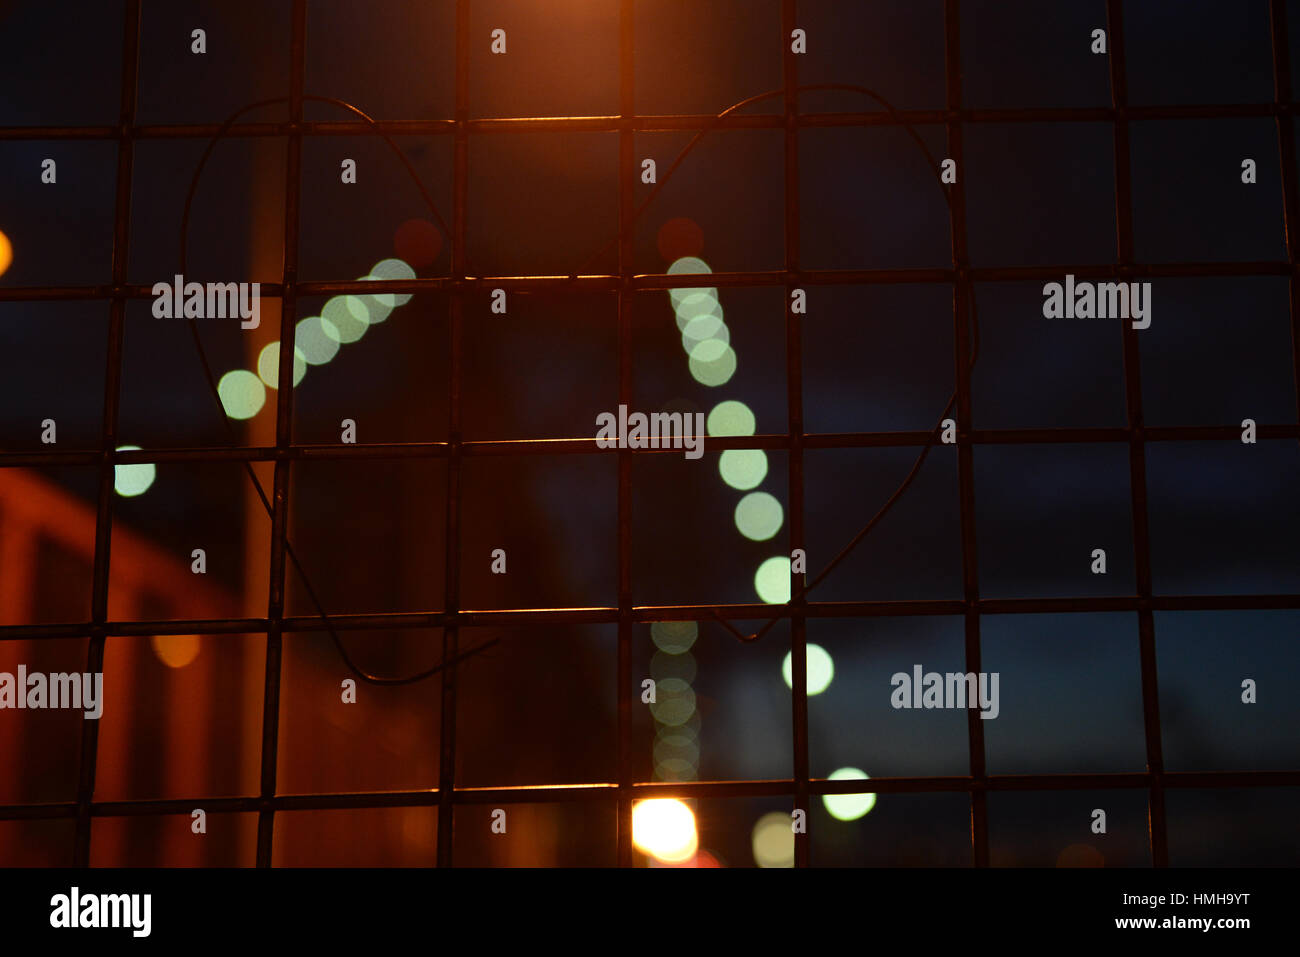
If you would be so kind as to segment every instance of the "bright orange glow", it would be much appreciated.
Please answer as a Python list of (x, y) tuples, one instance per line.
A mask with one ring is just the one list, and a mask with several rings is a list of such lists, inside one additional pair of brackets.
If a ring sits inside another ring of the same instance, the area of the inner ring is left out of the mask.
[(152, 636), (151, 647), (157, 658), (170, 668), (182, 668), (188, 665), (198, 656), (200, 648), (200, 639), (198, 635), (186, 635), (182, 636)]
[(675, 799), (653, 799), (639, 802), (634, 806), (632, 816), (633, 843), (639, 850), (660, 861), (667, 863), (678, 863), (690, 860), (694, 857), (698, 848), (698, 838), (694, 813), (682, 801)]
[(12, 246), (10, 241), (4, 233), (0, 230), (0, 275), (3, 275), (10, 265), (12, 261)]
[(707, 850), (700, 849), (694, 856), (678, 863), (670, 863), (655, 861), (652, 866), (667, 868), (719, 868), (724, 867), (720, 860)]

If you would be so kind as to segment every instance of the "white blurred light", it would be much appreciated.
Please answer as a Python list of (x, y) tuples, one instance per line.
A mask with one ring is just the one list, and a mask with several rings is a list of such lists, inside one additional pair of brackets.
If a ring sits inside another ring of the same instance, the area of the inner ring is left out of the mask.
[(767, 455), (761, 450), (747, 450), (727, 449), (722, 452), (719, 459), (719, 470), (724, 482), (731, 487), (742, 491), (752, 489), (762, 482), (768, 471)]
[[(820, 645), (809, 643), (806, 646), (806, 679), (807, 695), (821, 694), (830, 684), (834, 675), (833, 659)], [(793, 652), (787, 652), (782, 665), (782, 676), (788, 688), (793, 688)]]
[[(156, 466), (151, 463), (135, 463), (131, 464), (115, 464), (114, 469), (114, 484), (117, 494), (127, 497), (133, 497), (144, 493), (152, 484), (156, 476)], [(117, 446), (116, 451), (129, 451), (140, 450), (140, 446), (132, 445)]]
[(783, 509), (779, 501), (767, 492), (756, 491), (745, 495), (737, 505), (734, 514), (735, 524), (743, 536), (754, 541), (765, 541), (772, 538), (779, 530), (783, 521)]
[(633, 843), (641, 851), (658, 860), (671, 863), (680, 863), (693, 857), (699, 847), (695, 816), (686, 804), (676, 799), (653, 799), (638, 802), (633, 806), (632, 817)]
[(307, 363), (313, 365), (323, 365), (332, 360), (341, 348), (336, 328), (326, 329), (326, 321), (319, 316), (310, 316), (299, 321), (295, 329), (295, 347)]
[[(823, 803), (829, 813), (835, 818), (842, 821), (851, 821), (862, 817), (873, 809), (876, 802), (876, 793), (857, 793), (853, 794), (832, 794), (823, 795)], [(837, 769), (829, 776), (829, 780), (868, 780), (869, 776), (859, 769), (850, 767)]]
[(720, 320), (724, 317), (724, 312), (713, 289), (703, 290), (680, 290), (683, 294), (673, 303), (679, 330), (684, 330), (689, 323), (698, 318), (712, 316)]
[(791, 562), (789, 558), (784, 556), (775, 556), (764, 561), (756, 571), (754, 579), (755, 589), (761, 600), (767, 603), (782, 604), (790, 601), (790, 578)]
[(325, 303), (321, 314), (325, 322), (323, 326), (325, 332), (340, 343), (349, 344), (358, 341), (365, 333), (369, 327), (369, 310), (360, 297), (350, 296), (334, 296)]
[[(389, 258), (376, 263), (366, 278), (378, 280), (401, 280), (414, 279), (416, 275), (415, 270), (403, 260), (394, 258)], [(396, 294), (383, 294), (392, 296), (393, 305), (399, 306), (404, 305), (412, 298), (411, 294)]]
[(754, 434), (756, 429), (756, 419), (754, 413), (742, 402), (735, 400), (726, 400), (717, 404), (708, 415), (706, 425), (707, 433), (712, 436), (737, 436)]
[(737, 367), (737, 355), (730, 345), (717, 339), (709, 339), (691, 349), (688, 366), (690, 373), (695, 380), (704, 386), (717, 387), (726, 384), (733, 376)]
[[(697, 257), (682, 257), (670, 265), (666, 271), (669, 275), (692, 274), (706, 274), (711, 273), (711, 267), (705, 262)], [(680, 307), (687, 299), (705, 294), (717, 300), (717, 287), (682, 287), (669, 289), (670, 299), (675, 309)]]
[[(272, 341), (262, 348), (257, 363), (257, 375), (265, 385), (271, 388), (278, 388), (280, 342)], [(307, 366), (305, 357), (295, 345), (295, 359), (292, 372), (292, 385), (297, 386), (305, 375)]]
[[(719, 341), (724, 346), (730, 342), (729, 329), (719, 316), (705, 314), (694, 318), (682, 328), (682, 347), (688, 355), (694, 355), (697, 346), (708, 341)], [(709, 357), (701, 357), (701, 361), (711, 361), (719, 357), (724, 350), (719, 346), (712, 349), (716, 354)]]
[(249, 419), (256, 415), (265, 404), (266, 392), (263, 383), (252, 371), (237, 369), (226, 373), (218, 382), (218, 393), (227, 416), (239, 420)]

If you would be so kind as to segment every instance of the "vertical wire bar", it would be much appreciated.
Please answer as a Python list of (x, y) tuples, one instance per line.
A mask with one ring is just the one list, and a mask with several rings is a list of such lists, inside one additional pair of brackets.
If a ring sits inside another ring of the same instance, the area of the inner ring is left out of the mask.
[[(87, 654), (87, 672), (102, 672), (105, 649), (115, 468), (112, 456), (117, 443), (121, 366), (127, 298), (126, 291), (134, 150), (134, 127), (137, 96), (141, 0), (128, 0), (125, 10), (112, 261), (112, 290), (108, 335), (93, 569), (91, 631)], [(96, 777), (99, 722), (82, 718), (73, 860), (76, 867), (89, 867), (92, 818), (91, 811)]]
[[(797, 55), (793, 52), (791, 34), (797, 26), (797, 0), (782, 0), (784, 151), (784, 259), (787, 282), (785, 293), (787, 400), (788, 432), (790, 439), (788, 458), (790, 549), (804, 548), (804, 425), (802, 399), (801, 317), (791, 310), (792, 293), (798, 284), (800, 256), (799, 228), (798, 95)], [(795, 867), (810, 866), (809, 738), (808, 721), (805, 598), (800, 593), (807, 575), (797, 575), (791, 570), (792, 731), (795, 808), (805, 811), (804, 830), (795, 833)]]
[[(452, 277), (456, 282), (450, 298), (450, 368), (449, 372), (447, 488), (445, 534), (445, 608), (450, 617), (443, 629), (442, 660), (450, 663), (459, 652), (459, 626), (455, 615), (459, 613), (461, 486), (461, 434), (463, 294), (462, 283), (466, 275), (467, 202), (468, 194), (468, 150), (469, 0), (457, 0), (455, 18), (455, 123), (453, 168)], [(457, 663), (451, 663), (441, 671), (441, 710), (439, 734), (439, 804), (436, 861), (438, 867), (452, 867), (453, 861), (455, 816)]]
[[(1130, 480), (1138, 604), (1139, 644), (1147, 769), (1151, 777), (1148, 806), (1149, 846), (1153, 867), (1166, 867), (1168, 863), (1162, 750), (1153, 613), (1150, 604), (1152, 591), (1147, 504), (1144, 425), (1140, 370), (1140, 348), (1136, 330), (1125, 320), (1122, 327), (1127, 417), (1130, 434)], [(1129, 274), (1134, 261), (1132, 214), (1130, 141), (1127, 115), (1127, 95), (1122, 0), (1107, 0), (1107, 12), (1112, 104), (1115, 110), (1114, 143), (1118, 271), (1122, 280)]]
[(1297, 266), (1300, 243), (1295, 233), (1300, 226), (1300, 198), (1297, 194), (1296, 155), (1293, 118), (1289, 109), (1292, 98), (1292, 83), (1289, 50), (1289, 38), (1284, 0), (1271, 0), (1270, 7), (1274, 77), (1274, 101), (1277, 107), (1277, 124), (1284, 205), (1284, 223), (1287, 257), (1291, 267), (1289, 279), (1289, 306), (1292, 337), (1294, 382), (1296, 389), (1297, 421), (1300, 421), (1300, 285), (1297, 281)]
[(276, 793), (277, 781), (279, 709), (285, 593), (285, 571), (290, 463), (286, 453), (292, 442), (292, 414), (294, 343), (298, 269), (300, 206), (303, 90), (305, 69), (306, 0), (295, 0), (292, 8), (289, 122), (287, 130), (284, 243), (276, 429), (276, 458), (273, 479), (266, 659), (264, 682), (263, 724), (260, 794), (263, 804), (258, 817), (256, 864), (259, 868), (271, 867), (273, 854), (274, 808), (271, 802)]
[[(945, 0), (945, 37), (946, 133), (948, 156), (956, 163), (956, 182), (950, 186), (951, 253), (956, 276), (954, 284), (954, 359), (957, 397), (957, 449), (964, 602), (964, 647), (967, 672), (982, 672), (981, 623), (979, 612), (978, 555), (974, 491), (970, 368), (971, 348), (969, 313), (971, 304), (964, 182), (963, 126), (959, 114), (963, 104), (960, 41), (960, 0)], [(983, 721), (977, 709), (967, 708), (969, 762), (972, 785), (970, 797), (972, 864), (977, 867), (989, 866), (989, 842), (987, 818), (987, 773)]]
[[(633, 339), (632, 320), (636, 294), (629, 281), (634, 272), (635, 258), (634, 192), (635, 188), (635, 137), (634, 0), (620, 0), (620, 116), (618, 190), (619, 213), (618, 272), (620, 279), (618, 298), (618, 402), (631, 408), (633, 389)], [(633, 866), (632, 840), (631, 695), (632, 679), (632, 643), (637, 625), (632, 619), (631, 558), (631, 450), (621, 449), (618, 454), (617, 530), (618, 594), (617, 704), (618, 770), (619, 794), (616, 817), (616, 859), (619, 867)]]

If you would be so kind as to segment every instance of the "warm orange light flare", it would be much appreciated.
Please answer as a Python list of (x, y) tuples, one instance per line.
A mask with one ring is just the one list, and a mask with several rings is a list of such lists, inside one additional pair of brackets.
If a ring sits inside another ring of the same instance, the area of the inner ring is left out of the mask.
[(184, 635), (180, 636), (152, 636), (151, 646), (156, 657), (170, 668), (182, 668), (190, 664), (199, 655), (201, 638), (197, 635)]
[(4, 233), (0, 230), (0, 275), (4, 274), (12, 262), (12, 246), (10, 241)]
[(698, 843), (695, 816), (688, 806), (678, 799), (653, 799), (639, 802), (634, 806), (632, 814), (633, 843), (639, 850), (660, 861), (667, 863), (677, 863), (689, 860), (696, 854)]

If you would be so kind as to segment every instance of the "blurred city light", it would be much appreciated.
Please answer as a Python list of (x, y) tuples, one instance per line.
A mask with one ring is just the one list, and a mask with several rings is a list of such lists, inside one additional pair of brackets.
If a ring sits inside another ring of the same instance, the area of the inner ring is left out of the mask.
[[(830, 684), (834, 675), (833, 662), (830, 655), (819, 645), (810, 643), (806, 644), (807, 695), (821, 694)], [(782, 676), (788, 688), (793, 688), (793, 652), (787, 652), (782, 665)]]
[[(416, 278), (415, 270), (403, 260), (395, 258), (389, 258), (376, 263), (366, 278), (377, 280), (407, 280)], [(412, 298), (411, 294), (392, 294), (393, 305), (398, 306), (405, 305)]]
[(321, 316), (328, 323), (324, 325), (325, 332), (342, 344), (348, 344), (358, 341), (365, 333), (369, 327), (369, 310), (361, 298), (354, 296), (335, 296), (328, 300), (322, 309)]
[[(155, 465), (151, 463), (139, 463), (135, 464), (115, 464), (115, 492), (125, 497), (133, 497), (144, 493), (152, 484), (156, 475)], [(132, 445), (117, 446), (116, 451), (131, 451), (140, 450), (140, 446)]]
[[(280, 342), (272, 341), (261, 350), (257, 362), (257, 375), (267, 387), (277, 388), (278, 384), (280, 349)], [(292, 372), (292, 385), (297, 386), (305, 375), (307, 366), (303, 353), (295, 345), (295, 359)]]
[(309, 365), (323, 365), (332, 360), (337, 354), (340, 348), (340, 341), (337, 335), (337, 329), (327, 328), (327, 322), (321, 316), (310, 316), (299, 321), (295, 330), (295, 348)]
[(693, 621), (667, 621), (651, 623), (651, 637), (657, 647), (670, 654), (681, 654), (689, 650), (698, 636), (698, 624)]
[(676, 863), (688, 860), (694, 856), (698, 848), (698, 839), (695, 816), (686, 804), (676, 799), (654, 799), (638, 802), (632, 809), (633, 845), (644, 853), (663, 862)]
[(768, 468), (767, 455), (761, 450), (748, 450), (727, 449), (722, 452), (719, 461), (719, 471), (725, 483), (736, 490), (749, 490), (761, 483), (767, 474)]
[(692, 376), (700, 384), (712, 387), (724, 385), (731, 379), (737, 369), (737, 359), (736, 354), (729, 344), (718, 339), (709, 339), (690, 350), (689, 369)]
[(656, 701), (649, 705), (650, 710), (655, 719), (661, 724), (673, 727), (684, 724), (696, 711), (696, 696), (690, 685), (680, 679), (669, 678), (656, 683)]
[(742, 402), (735, 400), (726, 400), (717, 404), (708, 415), (706, 422), (706, 430), (710, 436), (728, 436), (751, 435), (755, 433), (756, 421), (754, 413)]
[(788, 602), (790, 598), (790, 578), (791, 562), (789, 558), (782, 556), (775, 556), (765, 560), (756, 571), (754, 578), (755, 591), (764, 603), (781, 604)]
[[(823, 795), (823, 803), (830, 815), (840, 821), (851, 821), (862, 817), (872, 810), (876, 802), (876, 793), (856, 793), (854, 794), (832, 794)], [(858, 768), (846, 767), (835, 770), (827, 780), (866, 780), (870, 777)]]
[(769, 493), (756, 491), (746, 494), (735, 507), (734, 519), (738, 530), (747, 538), (754, 541), (765, 541), (772, 538), (779, 530), (783, 521), (783, 509), (779, 501)]
[(218, 393), (227, 416), (239, 420), (249, 419), (258, 413), (265, 403), (266, 395), (265, 387), (257, 375), (247, 370), (238, 369), (225, 373), (218, 383)]
[(754, 858), (759, 867), (772, 868), (790, 868), (794, 866), (794, 838), (791, 815), (786, 812), (774, 811), (762, 816), (756, 823), (752, 831), (751, 838), (752, 849)]

